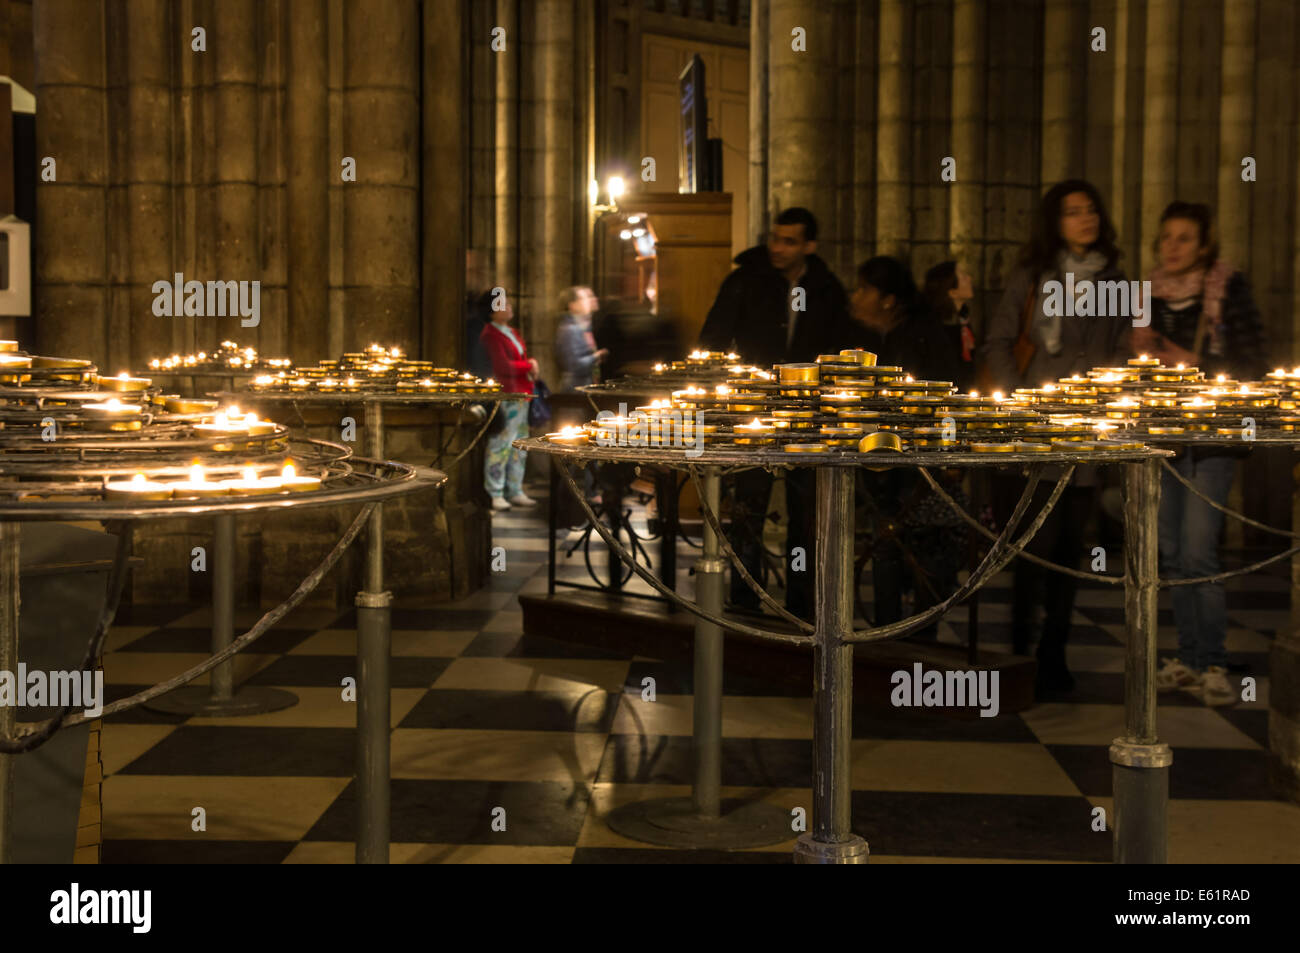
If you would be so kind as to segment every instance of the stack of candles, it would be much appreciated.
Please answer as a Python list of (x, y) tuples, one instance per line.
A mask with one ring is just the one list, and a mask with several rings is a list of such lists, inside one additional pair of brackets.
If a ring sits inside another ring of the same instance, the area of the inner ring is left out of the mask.
[(412, 395), (464, 395), (498, 393), (502, 387), (493, 379), (484, 380), (452, 368), (437, 367), (431, 362), (408, 359), (400, 348), (371, 344), (365, 351), (344, 353), (338, 360), (323, 360), (313, 366), (292, 367), (287, 365), (273, 374), (260, 374), (250, 382), (250, 390), (255, 392), (304, 394), (311, 393), (343, 394), (363, 393), (394, 393)]
[(298, 475), (292, 462), (284, 464), (278, 474), (261, 475), (254, 465), (245, 466), (238, 478), (208, 479), (208, 474), (201, 464), (195, 463), (189, 468), (188, 479), (171, 481), (149, 479), (144, 473), (137, 473), (129, 480), (110, 481), (105, 484), (104, 493), (106, 499), (120, 501), (190, 500), (232, 496), (247, 496), (310, 491), (321, 489), (322, 483), (319, 477)]
[(185, 355), (173, 354), (165, 358), (155, 358), (149, 362), (150, 370), (162, 373), (218, 373), (243, 372), (267, 369), (276, 370), (291, 367), (289, 358), (262, 359), (254, 347), (242, 346), (232, 341), (223, 341), (214, 352), (202, 351)]

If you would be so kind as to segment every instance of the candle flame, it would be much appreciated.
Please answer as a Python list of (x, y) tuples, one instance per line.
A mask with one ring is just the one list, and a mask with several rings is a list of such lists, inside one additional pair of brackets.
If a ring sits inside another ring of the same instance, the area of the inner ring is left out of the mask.
[(132, 478), (133, 483), (141, 484), (147, 481), (146, 475), (142, 473), (136, 473)]
[(292, 462), (286, 462), (282, 469), (282, 478), (290, 479), (296, 476), (296, 468)]
[(190, 467), (190, 479), (194, 482), (204, 482), (205, 478), (202, 466), (196, 463)]
[(252, 466), (248, 466), (242, 471), (243, 479), (251, 483), (256, 483), (258, 479), (256, 469)]

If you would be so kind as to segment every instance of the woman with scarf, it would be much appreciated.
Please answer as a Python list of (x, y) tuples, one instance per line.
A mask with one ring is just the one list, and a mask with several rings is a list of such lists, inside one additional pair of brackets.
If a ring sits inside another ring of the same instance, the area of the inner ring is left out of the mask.
[[(1050, 292), (1048, 282), (1059, 281), (1062, 288), (1071, 274), (1077, 294), (1092, 282), (1124, 280), (1114, 231), (1097, 188), (1083, 180), (1067, 180), (1050, 188), (1040, 202), (1034, 233), (1022, 250), (997, 309), (990, 320), (982, 351), (990, 386), (1009, 394), (1016, 387), (1035, 387), (1103, 365), (1113, 365), (1125, 351), (1124, 331), (1131, 324), (1132, 316), (1074, 317), (1045, 307)], [(1039, 605), (1046, 612), (1037, 649), (1039, 695), (1071, 690), (1075, 685), (1064, 658), (1077, 586), (1075, 578), (1020, 560), (1015, 561), (1012, 618), (1012, 644), (1015, 654), (1026, 654)], [(1095, 467), (1078, 467), (1072, 481), (1026, 551), (1063, 566), (1076, 567), (1083, 550), (1083, 532), (1093, 512), (1099, 479)], [(996, 481), (1003, 517), (1008, 515), (1025, 484), (1020, 477)], [(1021, 525), (1027, 525), (1046, 502), (1055, 481), (1050, 470), (1036, 489), (1034, 499)]]
[[(1164, 210), (1156, 243), (1159, 264), (1150, 274), (1152, 301), (1150, 326), (1133, 330), (1133, 349), (1160, 358), (1167, 366), (1181, 362), (1201, 369), (1206, 375), (1244, 381), (1259, 379), (1266, 371), (1263, 326), (1245, 275), (1219, 257), (1207, 205), (1176, 201)], [(1221, 583), (1172, 587), (1173, 608), (1179, 643), (1177, 659), (1165, 659), (1156, 681), (1161, 690), (1187, 689), (1212, 706), (1232, 704), (1240, 697), (1226, 679), (1226, 596)], [(1160, 574), (1165, 579), (1207, 577), (1219, 573), (1218, 543), (1225, 517), (1167, 472), (1162, 474), (1159, 526)], [(1224, 505), (1246, 447), (1238, 448), (1188, 448), (1171, 462), (1173, 469), (1208, 498)]]

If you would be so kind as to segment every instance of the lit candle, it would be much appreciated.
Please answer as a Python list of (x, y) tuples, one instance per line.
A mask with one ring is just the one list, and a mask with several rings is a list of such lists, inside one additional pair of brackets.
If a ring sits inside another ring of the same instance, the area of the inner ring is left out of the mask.
[(1127, 362), (1129, 366), (1136, 367), (1156, 367), (1160, 365), (1159, 359), (1151, 357), (1147, 354), (1143, 354), (1135, 358), (1130, 358)]
[(166, 500), (172, 497), (172, 488), (169, 484), (147, 480), (144, 473), (138, 473), (129, 481), (115, 481), (107, 483), (105, 489), (106, 500), (114, 501)]
[(125, 371), (114, 377), (97, 376), (95, 380), (97, 386), (105, 390), (120, 392), (127, 392), (144, 391), (152, 384), (151, 380), (147, 378), (138, 378), (132, 377)]
[(223, 482), (206, 481), (202, 466), (196, 463), (190, 467), (190, 479), (186, 481), (181, 481), (170, 484), (174, 498), (179, 499), (208, 498), (228, 495), (229, 489)]
[(319, 478), (310, 476), (298, 476), (295, 465), (290, 462), (284, 465), (280, 479), (283, 488), (291, 492), (303, 492), (321, 489), (322, 482)]
[(566, 446), (581, 446), (589, 443), (589, 435), (579, 427), (565, 426), (559, 432), (546, 435), (546, 439), (551, 442)]
[(283, 490), (283, 482), (281, 478), (273, 476), (259, 478), (254, 467), (248, 466), (242, 472), (242, 478), (221, 481), (221, 485), (225, 486), (231, 495), (261, 495), (277, 493)]

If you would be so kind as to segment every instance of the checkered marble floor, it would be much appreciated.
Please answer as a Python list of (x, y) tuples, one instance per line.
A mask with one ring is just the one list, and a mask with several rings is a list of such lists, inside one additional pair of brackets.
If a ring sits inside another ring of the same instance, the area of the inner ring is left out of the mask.
[[(736, 853), (658, 849), (627, 840), (607, 829), (603, 816), (621, 803), (689, 793), (691, 777), (692, 666), (621, 655), (523, 634), (518, 593), (545, 591), (546, 521), (542, 507), (494, 515), (494, 542), (507, 548), (507, 567), (486, 589), (456, 603), (421, 609), (399, 602), (393, 614), (392, 709), (392, 861), (410, 863), (789, 862), (793, 842)], [(350, 863), (353, 857), (355, 705), (342, 699), (341, 681), (355, 672), (354, 612), (299, 611), (237, 659), (237, 681), (288, 688), (301, 699), (295, 708), (248, 718), (198, 719), (135, 710), (107, 719), (104, 732), (104, 863)], [(852, 827), (869, 841), (873, 862), (1109, 862), (1111, 835), (1091, 830), (1093, 807), (1111, 809), (1108, 743), (1123, 731), (1123, 613), (1120, 592), (1098, 586), (1080, 591), (1068, 656), (1079, 686), (1069, 699), (990, 719), (921, 718), (854, 710)], [(1212, 710), (1190, 695), (1161, 696), (1159, 735), (1174, 748), (1169, 818), (1171, 862), (1260, 863), (1300, 861), (1300, 807), (1273, 799), (1266, 777), (1267, 653), (1273, 634), (1287, 624), (1288, 593), (1282, 579), (1256, 575), (1229, 586), (1229, 653), (1258, 683), (1258, 701)], [(724, 681), (723, 795), (757, 797), (788, 810), (811, 807), (811, 702), (808, 694), (792, 696), (730, 673)], [(104, 668), (112, 700), (184, 669), (207, 655), (209, 612), (182, 607), (133, 610), (112, 631)], [(1003, 573), (980, 596), (980, 644), (1006, 649), (1011, 580)], [(941, 624), (940, 639), (960, 643), (966, 636), (964, 608)], [(1166, 602), (1162, 601), (1160, 647), (1170, 651), (1176, 642)], [(681, 579), (687, 589), (692, 550), (681, 544)], [(642, 678), (656, 678), (657, 699), (642, 701)], [(191, 830), (193, 808), (206, 809), (206, 832)], [(571, 564), (561, 577), (585, 578), (587, 570)], [(496, 808), (505, 808), (505, 830), (493, 830)], [(595, 540), (593, 563), (604, 566), (605, 550)], [(258, 613), (241, 612), (236, 623), (250, 625)]]

